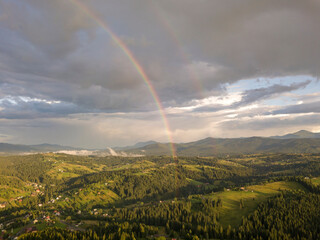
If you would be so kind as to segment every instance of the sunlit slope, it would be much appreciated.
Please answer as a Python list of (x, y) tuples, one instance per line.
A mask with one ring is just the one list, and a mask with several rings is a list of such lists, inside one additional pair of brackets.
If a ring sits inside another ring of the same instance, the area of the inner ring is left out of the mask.
[[(231, 190), (227, 190), (223, 192), (215, 193), (208, 196), (215, 200), (222, 199), (222, 207), (219, 209), (221, 225), (228, 226), (229, 224), (234, 227), (239, 225), (241, 222), (242, 216), (247, 216), (254, 211), (257, 207), (259, 203), (266, 200), (270, 197), (274, 196), (282, 191), (289, 190), (301, 190), (305, 191), (305, 188), (296, 182), (290, 182), (282, 181), (278, 182), (269, 183), (262, 185), (256, 185), (245, 187), (237, 191)], [(240, 201), (244, 202), (240, 207)]]

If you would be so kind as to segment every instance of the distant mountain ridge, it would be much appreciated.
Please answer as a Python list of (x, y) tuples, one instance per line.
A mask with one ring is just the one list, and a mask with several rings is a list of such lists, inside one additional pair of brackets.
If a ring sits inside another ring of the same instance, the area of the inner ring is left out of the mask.
[(139, 142), (131, 146), (119, 147), (115, 147), (112, 149), (117, 150), (126, 150), (139, 148), (144, 147), (148, 145), (154, 144), (158, 144), (157, 143), (156, 141), (147, 141), (145, 142)]
[[(188, 143), (183, 143), (175, 144), (176, 152), (178, 156), (210, 156), (214, 155), (237, 154), (275, 153), (320, 153), (320, 133), (314, 133), (302, 130), (295, 133), (289, 134), (283, 136), (265, 137), (234, 138), (211, 138), (211, 137)], [(128, 153), (152, 155), (171, 155), (172, 153), (171, 147), (169, 143), (157, 143), (134, 149), (127, 150)]]
[(14, 144), (4, 143), (0, 143), (0, 152), (3, 153), (17, 154), (21, 153), (38, 152), (51, 152), (65, 150), (79, 150), (81, 149), (77, 148), (67, 146), (63, 146), (55, 144), (47, 144), (47, 143), (35, 145), (26, 145)]
[[(304, 130), (302, 130), (297, 132), (281, 136), (263, 137), (235, 138), (211, 138), (211, 137), (188, 143), (176, 143), (175, 146), (177, 155), (184, 156), (206, 156), (232, 154), (244, 154), (267, 153), (320, 153), (320, 133), (314, 133)], [(140, 142), (132, 146), (112, 148), (115, 150), (122, 156), (145, 155), (172, 155), (171, 143), (160, 143), (153, 141), (148, 141), (146, 142)], [(24, 145), (4, 143), (0, 143), (0, 154), (7, 154), (35, 153), (40, 152), (53, 152), (71, 150), (82, 150), (84, 149), (53, 144)], [(104, 149), (99, 152), (105, 151)], [(98, 154), (99, 150), (95, 153)]]
[(283, 139), (287, 139), (302, 138), (320, 138), (320, 133), (315, 133), (308, 131), (304, 130), (300, 130), (300, 131), (294, 133), (288, 134), (281, 136), (273, 136), (269, 138)]
[[(252, 138), (224, 139), (209, 138), (190, 143), (179, 144), (175, 144), (176, 152), (178, 156), (213, 156), (231, 154), (246, 154), (269, 153), (320, 153), (320, 138), (300, 139), (277, 139), (257, 137), (250, 137)], [(134, 154), (157, 155), (172, 155), (171, 147), (168, 143), (164, 144), (158, 143), (139, 148), (125, 151)]]

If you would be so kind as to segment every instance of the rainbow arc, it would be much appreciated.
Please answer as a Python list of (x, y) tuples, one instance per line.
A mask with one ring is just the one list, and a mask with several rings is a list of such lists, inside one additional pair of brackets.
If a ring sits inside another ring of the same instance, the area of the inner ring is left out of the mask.
[(149, 91), (156, 104), (162, 118), (163, 122), (170, 145), (172, 155), (173, 159), (176, 159), (176, 151), (168, 119), (167, 119), (164, 108), (156, 91), (152, 84), (145, 71), (141, 65), (130, 50), (125, 44), (111, 29), (105, 21), (104, 21), (83, 3), (77, 0), (70, 0), (73, 4), (77, 6), (84, 13), (92, 19), (103, 29), (107, 32), (114, 42), (122, 51), (133, 65), (137, 72), (141, 77), (144, 82), (148, 88)]

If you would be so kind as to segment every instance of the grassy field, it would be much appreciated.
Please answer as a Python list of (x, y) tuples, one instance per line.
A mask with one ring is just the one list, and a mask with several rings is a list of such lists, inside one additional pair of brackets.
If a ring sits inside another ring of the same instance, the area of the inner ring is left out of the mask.
[(128, 163), (124, 165), (117, 166), (108, 168), (108, 170), (117, 171), (117, 170), (132, 169), (145, 169), (147, 168), (148, 170), (156, 165), (156, 164), (150, 161), (146, 160), (142, 160), (141, 162), (129, 163)]
[(0, 202), (10, 201), (8, 200), (13, 199), (14, 199), (20, 196), (22, 196), (24, 197), (30, 194), (31, 188), (29, 189), (25, 189), (27, 188), (20, 189), (12, 187), (0, 185)]
[(88, 210), (94, 206), (98, 205), (103, 206), (113, 202), (119, 199), (119, 196), (112, 191), (108, 189), (108, 188), (105, 184), (99, 183), (95, 183), (87, 186), (83, 189), (79, 189), (73, 192), (69, 198), (69, 202), (61, 201), (57, 203), (62, 207), (67, 207), (71, 205), (75, 207), (77, 209), (85, 209), (87, 208)]
[[(265, 201), (270, 197), (274, 196), (282, 191), (287, 190), (295, 190), (299, 189), (301, 190), (305, 190), (300, 184), (293, 182), (276, 182), (263, 185), (255, 185), (247, 187), (243, 190), (235, 191), (231, 191), (233, 190), (216, 193), (210, 194), (209, 197), (216, 200), (220, 198), (222, 201), (223, 206), (219, 211), (221, 224), (225, 226), (232, 225), (230, 226), (234, 227), (238, 226), (241, 222), (242, 216), (246, 216), (253, 212), (257, 207), (259, 203)], [(245, 206), (240, 210), (240, 201), (242, 199)]]
[(51, 170), (47, 172), (47, 175), (51, 177), (59, 180), (63, 179), (76, 177), (84, 174), (91, 173), (95, 172), (95, 171), (85, 166), (81, 165), (65, 163), (64, 162), (62, 163), (57, 163)]
[(320, 177), (315, 178), (311, 179), (311, 182), (316, 185), (320, 185)]

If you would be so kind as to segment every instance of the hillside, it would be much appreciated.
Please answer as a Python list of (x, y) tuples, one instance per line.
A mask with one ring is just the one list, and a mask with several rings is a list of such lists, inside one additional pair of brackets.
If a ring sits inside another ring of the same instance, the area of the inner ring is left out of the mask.
[[(301, 138), (287, 139), (277, 139), (257, 137), (252, 137), (250, 138), (222, 139), (223, 138), (208, 138), (193, 142), (180, 144), (175, 144), (177, 155), (182, 156), (212, 156), (230, 154), (245, 154), (268, 153), (320, 153), (320, 139), (316, 138), (300, 139)], [(156, 143), (158, 144), (153, 144), (143, 147), (126, 151), (128, 152), (137, 154), (156, 155), (170, 155), (172, 151), (169, 144)]]
[(144, 147), (148, 145), (154, 144), (158, 143), (155, 141), (148, 141), (144, 142), (139, 142), (131, 146), (119, 147), (115, 147), (112, 149), (117, 150), (126, 150), (139, 148)]
[[(62, 239), (61, 234), (66, 239), (107, 239), (131, 239), (153, 239), (155, 235), (162, 238), (201, 239), (240, 239), (240, 233), (249, 236), (253, 234), (261, 234), (261, 239), (268, 239), (269, 226), (280, 223), (286, 226), (280, 234), (289, 234), (296, 231), (296, 223), (308, 230), (298, 234), (305, 237), (310, 232), (318, 240), (320, 236), (319, 231), (312, 226), (319, 226), (320, 217), (317, 210), (320, 206), (320, 189), (318, 183), (320, 172), (320, 154), (273, 154), (239, 155), (232, 157), (180, 157), (174, 162), (171, 156), (120, 157), (116, 156), (77, 156), (58, 153), (0, 157), (0, 223), (4, 231), (0, 236), (4, 239), (13, 239), (18, 236), (21, 240), (38, 239)], [(284, 211), (288, 217), (284, 220), (278, 216), (273, 216), (274, 221), (267, 225), (256, 225), (268, 229), (261, 231), (249, 231), (251, 225), (245, 225), (249, 221), (263, 221), (266, 217), (265, 210), (272, 212)], [(206, 139), (190, 145), (199, 145), (212, 144), (213, 139)], [(284, 239), (298, 239), (292, 236)]]

